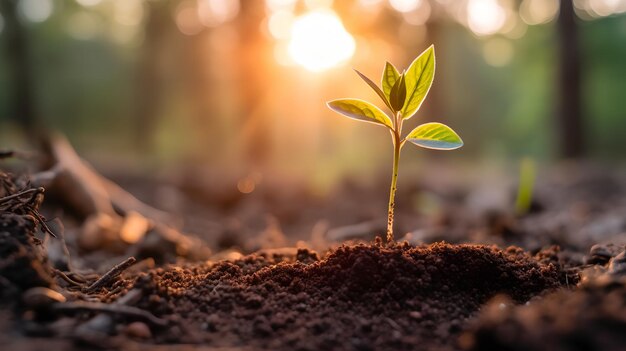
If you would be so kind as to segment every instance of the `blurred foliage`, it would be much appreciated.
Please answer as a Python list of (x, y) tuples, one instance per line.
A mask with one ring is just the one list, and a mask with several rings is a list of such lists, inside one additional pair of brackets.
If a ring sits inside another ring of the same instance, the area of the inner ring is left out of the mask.
[[(54, 10), (49, 18), (37, 24), (22, 19), (28, 40), (36, 108), (44, 124), (65, 132), (81, 149), (116, 153), (123, 157), (147, 157), (156, 160), (188, 159), (209, 161), (226, 165), (244, 159), (245, 148), (254, 149), (259, 134), (267, 135), (271, 166), (313, 170), (320, 167), (346, 169), (372, 168), (387, 160), (387, 151), (371, 145), (384, 145), (384, 139), (349, 123), (337, 120), (325, 109), (324, 101), (345, 91), (364, 99), (372, 98), (351, 70), (351, 65), (369, 76), (383, 68), (376, 66), (389, 52), (396, 67), (407, 67), (410, 59), (434, 42), (438, 49), (437, 77), (432, 98), (406, 127), (411, 128), (425, 120), (436, 120), (452, 125), (464, 136), (465, 146), (454, 158), (514, 160), (525, 154), (542, 161), (554, 158), (556, 77), (557, 70), (555, 22), (530, 26), (520, 39), (510, 39), (503, 35), (476, 36), (464, 24), (439, 16), (435, 33), (432, 25), (406, 25), (391, 8), (382, 8), (375, 19), (345, 18), (347, 2), (334, 2), (338, 12), (344, 20), (347, 31), (356, 35), (356, 51), (351, 61), (323, 72), (309, 72), (297, 66), (281, 66), (273, 57), (273, 39), (262, 33), (257, 37), (249, 36), (266, 24), (262, 7), (259, 17), (244, 14), (228, 23), (190, 35), (182, 34), (174, 21), (182, 1), (169, 1), (164, 5), (171, 14), (159, 38), (160, 54), (152, 58), (159, 71), (160, 93), (154, 103), (157, 108), (154, 131), (137, 129), (137, 110), (142, 88), (141, 67), (146, 63), (146, 24), (153, 1), (143, 3), (143, 20), (135, 27), (115, 22), (108, 0), (97, 6), (85, 7), (72, 0), (53, 0)], [(592, 158), (625, 160), (622, 139), (626, 126), (626, 64), (626, 14), (578, 21), (581, 43), (585, 126)], [(5, 147), (14, 130), (10, 114), (10, 84), (6, 55), (0, 55), (0, 146)], [(93, 19), (95, 31), (87, 38), (80, 38), (67, 27), (78, 20)], [(491, 62), (485, 57), (492, 53), (511, 55), (510, 60)], [(137, 138), (152, 138), (148, 150), (137, 147)], [(0, 32), (0, 41), (4, 41), (6, 28)], [(129, 33), (120, 35), (120, 26)]]

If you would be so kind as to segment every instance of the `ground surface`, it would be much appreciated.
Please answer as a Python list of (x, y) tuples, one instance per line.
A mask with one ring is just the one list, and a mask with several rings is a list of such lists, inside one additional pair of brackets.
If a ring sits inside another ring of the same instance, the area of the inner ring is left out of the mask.
[(281, 257), (249, 256), (244, 259), (212, 265), (196, 265), (155, 271), (142, 278), (137, 285), (143, 289), (144, 297), (137, 306), (178, 321), (186, 327), (158, 335), (158, 341), (206, 343), (219, 346), (250, 346), (269, 350), (382, 349), (409, 350), (421, 347), (453, 347), (467, 319), (476, 313), (484, 303), (497, 294), (506, 294), (520, 304), (535, 296), (560, 286), (565, 274), (552, 263), (542, 263), (518, 249), (501, 250), (491, 247), (464, 245), (435, 244), (422, 247), (403, 245), (388, 247), (367, 245), (343, 246), (321, 260), (307, 250), (299, 250), (295, 261), (282, 261)]
[[(290, 191), (268, 184), (249, 197), (228, 193), (225, 186), (145, 180), (131, 177), (117, 177), (118, 182), (156, 206), (164, 196), (171, 200), (164, 208), (185, 218), (183, 232), (194, 231), (192, 236), (162, 225), (143, 226), (142, 217), (134, 212), (78, 214), (58, 184), (46, 188), (46, 201), (28, 177), (1, 174), (0, 200), (0, 348), (33, 351), (52, 347), (84, 349), (192, 349), (194, 345), (214, 350), (624, 350), (626, 323), (626, 252), (626, 179), (619, 174), (566, 167), (540, 182), (531, 213), (516, 217), (508, 206), (511, 186), (447, 184), (443, 186), (425, 176), (425, 182), (399, 195), (399, 232), (403, 234), (399, 244), (387, 245), (374, 239), (385, 223), (371, 203), (384, 203), (384, 194), (368, 192), (358, 184), (345, 183), (328, 202), (295, 185)], [(56, 239), (45, 233), (50, 228)]]

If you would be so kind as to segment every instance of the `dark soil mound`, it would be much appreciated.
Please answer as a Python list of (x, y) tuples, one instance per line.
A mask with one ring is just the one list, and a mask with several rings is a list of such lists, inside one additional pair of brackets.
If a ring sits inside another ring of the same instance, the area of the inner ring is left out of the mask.
[(569, 351), (588, 350), (621, 351), (626, 350), (626, 282), (622, 280), (586, 285), (575, 291), (560, 291), (527, 306), (516, 306), (505, 309), (490, 305), (476, 323), (470, 334), (463, 336), (468, 350), (491, 350), (514, 351), (530, 350), (543, 351)]
[[(0, 196), (3, 200), (0, 204), (0, 298), (0, 304), (19, 301), (19, 293), (29, 288), (40, 286), (48, 287), (52, 285), (51, 273), (50, 268), (40, 247), (40, 242), (34, 235), (43, 219), (38, 212), (40, 194), (34, 188), (32, 193), (26, 192), (29, 188), (27, 183), (22, 184), (11, 176), (0, 172)], [(25, 194), (21, 197), (20, 192)]]
[(214, 346), (247, 346), (256, 349), (289, 350), (356, 350), (445, 349), (456, 348), (456, 340), (467, 320), (489, 299), (497, 294), (506, 294), (519, 304), (543, 292), (560, 286), (563, 275), (557, 265), (531, 257), (518, 248), (500, 250), (494, 247), (438, 243), (429, 246), (413, 247), (405, 244), (388, 247), (377, 245), (344, 246), (332, 252), (321, 261), (310, 251), (300, 250), (295, 260), (256, 254), (237, 261), (156, 270), (139, 280), (137, 285), (144, 290), (144, 298), (138, 305), (174, 322), (175, 326), (156, 336), (157, 342), (204, 342)]

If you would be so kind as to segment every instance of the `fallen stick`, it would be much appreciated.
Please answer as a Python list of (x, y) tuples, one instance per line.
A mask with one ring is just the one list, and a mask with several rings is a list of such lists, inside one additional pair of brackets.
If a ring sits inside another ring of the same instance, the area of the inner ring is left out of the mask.
[(115, 266), (100, 278), (92, 284), (85, 289), (84, 293), (89, 293), (93, 292), (107, 284), (113, 279), (123, 272), (125, 270), (134, 264), (137, 260), (133, 257), (126, 258), (127, 259)]
[(55, 238), (57, 237), (48, 226), (46, 222), (44, 217), (37, 211), (32, 210), (31, 212), (30, 210), (31, 215), (35, 217), (40, 225), (43, 231), (48, 234)]
[(108, 179), (101, 175), (79, 156), (66, 138), (59, 134), (53, 134), (46, 137), (43, 143), (44, 152), (47, 156), (47, 170), (33, 176), (33, 181), (39, 181), (43, 183), (50, 183), (66, 196), (66, 200), (75, 211), (86, 217), (98, 213), (104, 213), (115, 217), (118, 211), (124, 215), (130, 212), (136, 212), (149, 219), (164, 223), (169, 223), (174, 219), (170, 214), (147, 205)]
[(7, 202), (11, 200), (19, 198), (25, 195), (32, 194), (38, 195), (39, 194), (44, 193), (45, 189), (42, 187), (37, 187), (39, 188), (34, 188), (30, 189), (14, 194), (10, 195), (0, 198), (0, 204)]
[(57, 269), (54, 269), (54, 274), (71, 285), (74, 286), (82, 288), (84, 287), (84, 284), (81, 283), (74, 280), (68, 276), (63, 272)]

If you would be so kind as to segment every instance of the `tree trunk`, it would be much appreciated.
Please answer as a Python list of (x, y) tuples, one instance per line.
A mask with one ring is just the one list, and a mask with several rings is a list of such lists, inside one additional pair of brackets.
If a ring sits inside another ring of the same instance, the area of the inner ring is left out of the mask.
[(560, 0), (560, 12), (557, 23), (559, 39), (559, 62), (558, 91), (559, 97), (557, 115), (557, 133), (559, 137), (559, 156), (565, 158), (575, 158), (583, 156), (585, 152), (585, 143), (583, 131), (581, 80), (581, 67), (580, 46), (574, 9), (572, 0)]
[(143, 151), (147, 151), (152, 147), (155, 131), (158, 121), (159, 110), (163, 106), (160, 102), (162, 97), (162, 78), (159, 69), (159, 64), (161, 60), (163, 43), (170, 15), (167, 3), (161, 3), (150, 1), (146, 2), (147, 10), (147, 18), (145, 28), (145, 40), (139, 62), (139, 67), (138, 71), (136, 116), (135, 133), (136, 146)]
[(241, 118), (241, 134), (238, 139), (243, 143), (245, 161), (254, 168), (262, 168), (270, 156), (271, 142), (266, 110), (264, 105), (267, 95), (267, 86), (271, 84), (265, 68), (268, 64), (269, 46), (260, 29), (265, 15), (262, 2), (248, 1), (241, 1), (241, 12), (236, 22), (241, 39), (239, 49), (240, 54), (237, 59), (239, 70), (238, 85), (241, 96), (241, 104), (240, 108)]
[(9, 103), (9, 110), (10, 118), (14, 120), (25, 132), (29, 134), (39, 127), (37, 113), (35, 106), (35, 98), (29, 50), (27, 33), (19, 20), (17, 10), (18, 0), (1, 0), (0, 7), (5, 18), (4, 49), (8, 68), (10, 92)]

